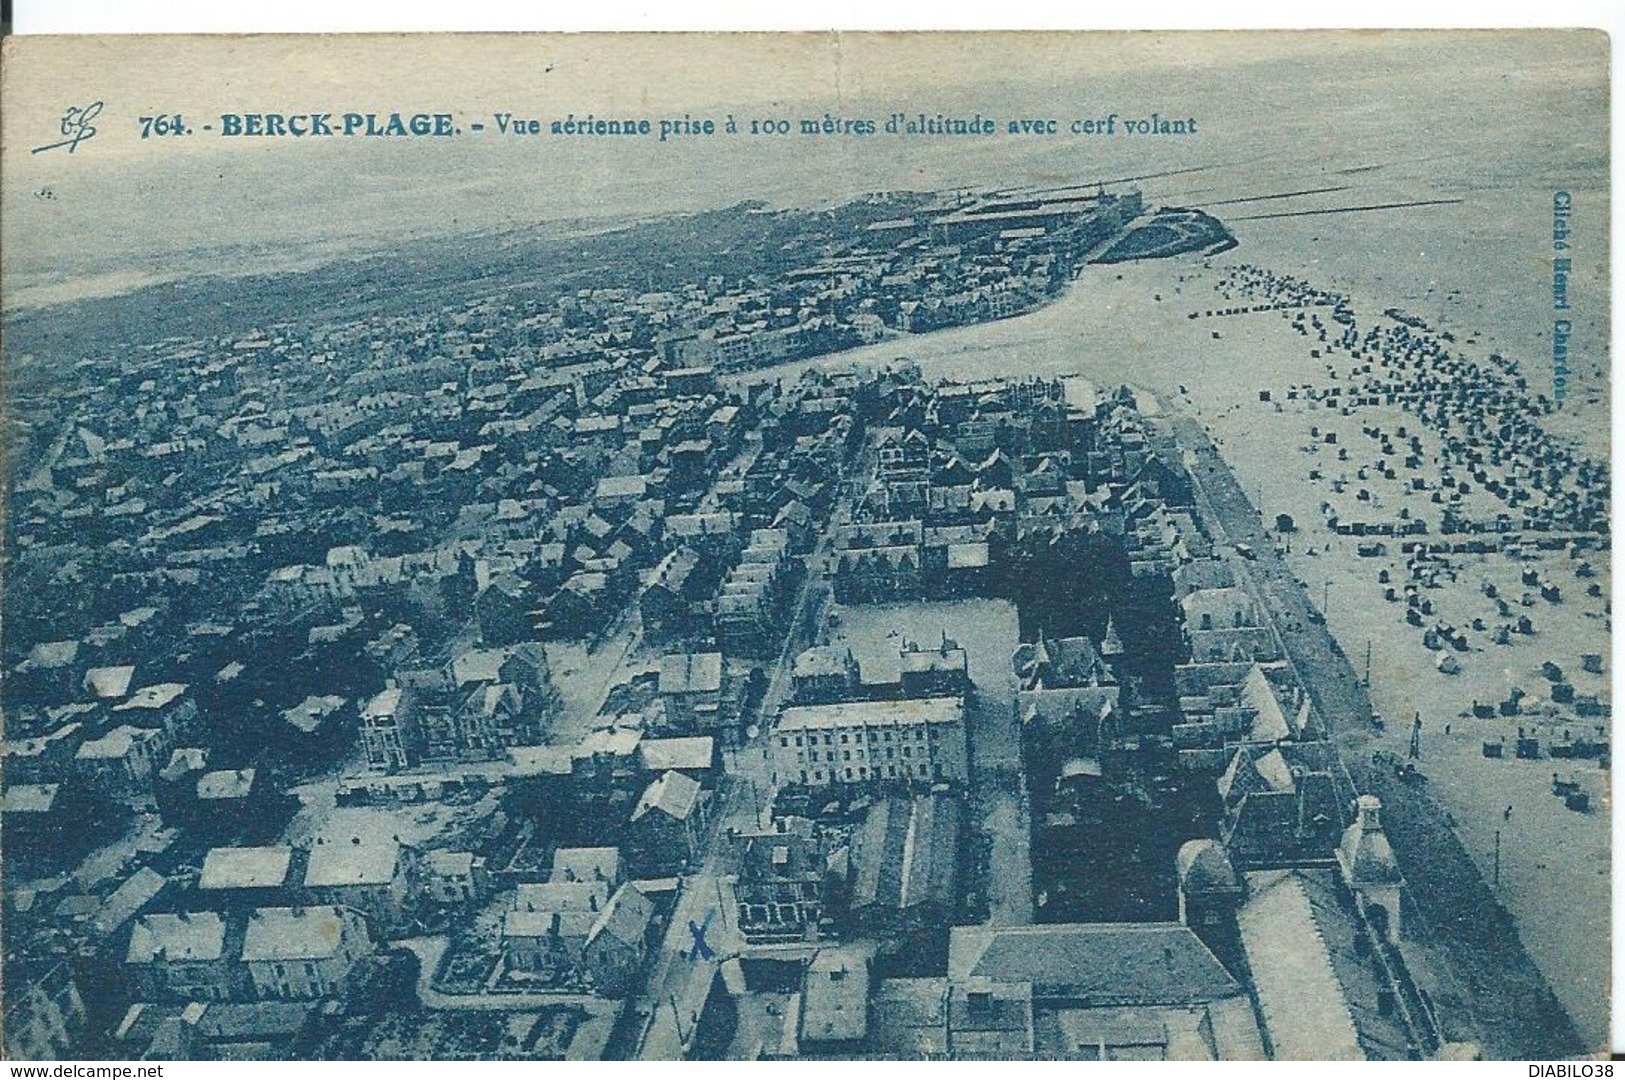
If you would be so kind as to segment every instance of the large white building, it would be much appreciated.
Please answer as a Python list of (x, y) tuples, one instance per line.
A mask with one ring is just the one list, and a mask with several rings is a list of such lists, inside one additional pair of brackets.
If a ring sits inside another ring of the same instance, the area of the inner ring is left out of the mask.
[(785, 708), (770, 745), (775, 783), (820, 785), (900, 780), (965, 782), (969, 776), (964, 703), (957, 696), (919, 699), (851, 702)]
[(298, 1000), (319, 998), (336, 992), (354, 963), (372, 949), (363, 917), (348, 908), (326, 907), (260, 908), (250, 914), (242, 947), (242, 960), (246, 965), (256, 993), (261, 1000)]

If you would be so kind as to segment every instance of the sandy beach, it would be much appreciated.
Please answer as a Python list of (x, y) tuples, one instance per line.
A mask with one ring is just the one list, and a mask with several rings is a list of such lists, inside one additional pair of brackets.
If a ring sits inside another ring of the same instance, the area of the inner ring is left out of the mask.
[[(1609, 938), (1609, 775), (1593, 761), (1514, 758), (1517, 727), (1539, 728), (1543, 745), (1607, 725), (1607, 716), (1582, 724), (1568, 707), (1552, 705), (1542, 663), (1555, 661), (1579, 695), (1596, 694), (1607, 709), (1608, 676), (1581, 671), (1581, 653), (1609, 653), (1607, 550), (1579, 556), (1530, 550), (1527, 562), (1496, 554), (1458, 557), (1459, 567), (1428, 592), (1439, 620), (1465, 628), (1498, 614), (1482, 587), (1487, 579), (1536, 623), (1536, 632), (1496, 646), (1487, 633), (1471, 633), (1457, 674), (1442, 673), (1399, 603), (1384, 602), (1383, 568), (1397, 581), (1404, 560), (1395, 541), (1384, 558), (1360, 557), (1354, 540), (1326, 532), (1318, 509), (1334, 478), (1378, 456), (1361, 426), (1408, 427), (1424, 438), (1424, 461), (1432, 461), (1431, 433), (1398, 409), (1358, 409), (1351, 415), (1284, 398), (1294, 384), (1331, 385), (1327, 361), (1279, 310), (1221, 318), (1187, 317), (1233, 304), (1215, 290), (1227, 266), (1244, 261), (1307, 277), (1314, 285), (1347, 289), (1364, 330), (1389, 305), (1452, 326), (1463, 351), (1478, 358), (1529, 340), (1545, 297), (1533, 296), (1522, 306), (1473, 300), (1447, 287), (1395, 289), (1392, 297), (1378, 295), (1384, 279), (1363, 280), (1354, 258), (1335, 268), (1313, 256), (1275, 264), (1264, 261), (1301, 238), (1249, 244), (1207, 266), (1190, 257), (1162, 262), (1090, 267), (1055, 304), (1017, 318), (888, 342), (738, 378), (794, 378), (807, 366), (834, 369), (912, 361), (930, 378), (1080, 374), (1105, 387), (1125, 383), (1147, 389), (1205, 424), (1268, 521), (1289, 513), (1302, 531), (1292, 538), (1292, 566), (1316, 600), (1329, 599), (1329, 626), (1360, 671), (1370, 642), (1372, 703), (1389, 721), (1381, 746), (1404, 755), (1413, 714), (1423, 715), (1422, 768), (1488, 881), (1496, 876), (1496, 832), (1501, 833), (1498, 895), (1518, 921), (1526, 947), (1589, 1042), (1601, 1044), (1607, 1033), (1608, 956), (1592, 946)], [(1607, 450), (1606, 389), (1595, 372), (1574, 382), (1565, 414), (1547, 428), (1593, 453)], [(1526, 692), (1523, 717), (1472, 720), (1472, 702), (1500, 702), (1515, 685)], [(1563, 601), (1521, 608), (1521, 572), (1530, 569), (1558, 586)], [(1552, 794), (1553, 771), (1576, 782), (1592, 799), (1589, 813), (1575, 812)], [(1401, 505), (1406, 472), (1365, 484), (1387, 513)], [(1351, 460), (1339, 463), (1309, 431), (1336, 431)], [(1484, 739), (1505, 739), (1505, 758), (1482, 757)], [(1418, 517), (1437, 509), (1416, 498)], [(1590, 581), (1600, 584), (1601, 597), (1584, 595)], [(1578, 578), (1582, 562), (1596, 577)]]

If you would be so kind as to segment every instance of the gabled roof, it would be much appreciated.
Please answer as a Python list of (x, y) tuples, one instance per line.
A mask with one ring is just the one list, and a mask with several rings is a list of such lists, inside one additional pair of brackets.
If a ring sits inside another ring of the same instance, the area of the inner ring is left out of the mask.
[(1337, 977), (1302, 880), (1294, 870), (1248, 874), (1250, 893), (1237, 918), (1265, 1030), (1278, 1060), (1365, 1060), (1343, 987)]
[(1041, 633), (1035, 642), (1021, 644), (1013, 653), (1012, 662), (1016, 673), (1026, 689), (1042, 687), (1046, 689), (1076, 688), (1097, 684), (1104, 673), (1103, 665), (1092, 641), (1086, 637), (1048, 639)]
[(1094, 923), (994, 928), (989, 926), (955, 927), (951, 930), (949, 976), (955, 983), (981, 977), (999, 982), (1032, 984), (1036, 995), (1086, 999), (1093, 1005), (1182, 1005), (1206, 1002), (1243, 994), (1243, 989), (1191, 929), (1180, 923)]
[(160, 779), (170, 783), (183, 778), (190, 773), (201, 773), (207, 770), (208, 752), (206, 748), (194, 747), (181, 747), (172, 751), (169, 761), (159, 773)]
[(586, 945), (590, 948), (600, 941), (608, 939), (634, 947), (640, 946), (646, 935), (655, 910), (652, 902), (630, 883), (622, 885), (610, 899), (588, 932)]
[(513, 910), (532, 912), (600, 912), (609, 898), (609, 884), (603, 880), (587, 879), (574, 881), (556, 880), (539, 883), (523, 883), (516, 888)]
[(670, 654), (662, 658), (659, 681), (660, 694), (705, 693), (717, 692), (720, 688), (722, 679), (722, 654), (717, 652)]
[(1261, 748), (1243, 746), (1238, 749), (1218, 781), (1219, 795), (1229, 805), (1253, 791), (1293, 792), (1297, 786), (1291, 768), (1278, 746), (1259, 754)]
[(97, 699), (119, 698), (126, 695), (135, 670), (134, 666), (94, 667), (86, 671), (83, 680), (83, 687)]
[(1250, 667), (1241, 687), (1240, 701), (1256, 713), (1249, 735), (1253, 741), (1268, 742), (1288, 738), (1292, 732), (1292, 728), (1263, 670), (1255, 663)]
[(1180, 599), (1180, 603), (1187, 625), (1198, 626), (1203, 615), (1210, 616), (1214, 627), (1221, 628), (1235, 626), (1235, 615), (1240, 614), (1243, 626), (1257, 626), (1255, 603), (1249, 593), (1238, 585), (1229, 587), (1197, 589)]
[(964, 703), (959, 697), (943, 697), (874, 701), (843, 702), (830, 704), (788, 707), (781, 712), (778, 731), (787, 734), (810, 730), (861, 726), (874, 728), (920, 724), (941, 724), (958, 725), (964, 723)]
[(1116, 710), (1120, 692), (1118, 686), (1098, 686), (1055, 690), (1022, 691), (1017, 695), (1023, 725), (1038, 725), (1062, 729), (1079, 722), (1096, 727)]
[(1273, 749), (1253, 760), (1254, 767), (1273, 791), (1288, 792), (1295, 790), (1296, 783), (1290, 766), (1279, 749)]
[(620, 862), (619, 849), (614, 847), (596, 847), (592, 848), (559, 848), (555, 850), (551, 871), (552, 881), (597, 879), (613, 882), (620, 877)]
[(662, 588), (676, 595), (683, 595), (686, 585), (699, 563), (699, 555), (692, 549), (681, 545), (665, 556), (654, 572), (650, 588)]
[(106, 897), (93, 919), (93, 927), (96, 932), (104, 936), (114, 933), (158, 895), (168, 883), (166, 878), (150, 867), (142, 867), (123, 882)]
[(695, 811), (700, 801), (701, 785), (687, 775), (669, 770), (652, 782), (644, 792), (632, 814), (631, 822), (638, 822), (651, 812), (658, 811), (678, 821), (687, 820)]
[(854, 908), (871, 905), (902, 911), (921, 904), (935, 904), (947, 909), (954, 903), (959, 829), (958, 805), (950, 799), (924, 796), (910, 800), (898, 798), (881, 800), (871, 807), (857, 836), (853, 855), (856, 871), (851, 902)]

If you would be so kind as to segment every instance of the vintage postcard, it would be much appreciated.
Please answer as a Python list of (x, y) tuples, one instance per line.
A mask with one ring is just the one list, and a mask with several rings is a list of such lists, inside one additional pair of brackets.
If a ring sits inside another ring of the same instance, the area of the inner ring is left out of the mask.
[(0, 287), (4, 298), (3, 827), (4, 1055), (29, 1060), (1565, 1059), (1609, 1045), (1611, 726), (1608, 38), (1582, 31), (38, 38), (6, 40), (0, 76)]

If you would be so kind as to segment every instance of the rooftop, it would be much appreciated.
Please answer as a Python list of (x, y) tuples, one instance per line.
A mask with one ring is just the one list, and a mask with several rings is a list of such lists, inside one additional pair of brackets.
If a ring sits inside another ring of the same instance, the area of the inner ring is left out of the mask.
[(597, 847), (593, 848), (559, 848), (555, 850), (552, 865), (552, 881), (600, 879), (614, 883), (620, 876), (620, 862), (619, 849), (612, 847)]
[(286, 882), (293, 854), (291, 846), (263, 846), (259, 847), (220, 847), (211, 849), (206, 855), (199, 880), (199, 889), (206, 890), (276, 887)]
[(362, 709), (362, 717), (389, 717), (394, 716), (399, 708), (403, 695), (402, 689), (398, 687), (389, 687), (372, 697)]
[(792, 671), (795, 677), (809, 678), (816, 677), (845, 677), (848, 671), (848, 665), (855, 662), (848, 647), (834, 645), (817, 645), (804, 650), (794, 658)]
[(540, 883), (526, 883), (517, 885), (513, 907), (517, 911), (542, 912), (588, 911), (597, 912), (603, 908), (609, 897), (609, 885), (605, 880), (581, 879), (572, 881), (558, 880)]
[(640, 944), (645, 937), (654, 914), (654, 904), (638, 889), (629, 883), (622, 885), (609, 900), (590, 929), (587, 942), (593, 942), (604, 936), (634, 946)]
[(425, 866), (431, 873), (447, 877), (465, 877), (473, 872), (475, 857), (471, 851), (436, 850), (426, 853), (424, 860)]
[(600, 479), (596, 487), (596, 497), (600, 499), (629, 498), (642, 498), (647, 492), (647, 479), (640, 475), (630, 475), (628, 476), (611, 476)]
[(313, 888), (347, 886), (384, 885), (393, 881), (402, 846), (394, 840), (367, 840), (328, 837), (312, 846), (304, 885)]
[(92, 668), (86, 671), (83, 681), (84, 688), (98, 699), (120, 698), (126, 695), (135, 670), (134, 666), (111, 666)]
[(186, 684), (174, 683), (164, 683), (141, 688), (123, 702), (113, 707), (115, 711), (134, 710), (152, 710), (161, 709), (183, 695), (188, 688)]
[(118, 759), (127, 755), (135, 744), (155, 738), (160, 734), (157, 730), (126, 725), (122, 725), (111, 730), (98, 739), (87, 741), (80, 746), (76, 756), (79, 760)]
[(872, 805), (857, 836), (853, 854), (855, 873), (851, 903), (855, 908), (870, 905), (902, 910), (921, 904), (935, 904), (947, 911), (954, 905), (959, 822), (957, 802), (950, 799), (924, 796), (913, 799), (883, 799)]
[(248, 797), (252, 790), (256, 774), (253, 768), (237, 770), (219, 770), (206, 773), (199, 778), (197, 784), (197, 797), (201, 800), (220, 800), (239, 799)]
[(107, 896), (94, 916), (93, 926), (96, 932), (104, 936), (113, 934), (162, 892), (169, 880), (150, 867), (144, 866), (124, 881)]
[(460, 687), (470, 683), (493, 683), (500, 680), (500, 670), (507, 658), (506, 650), (489, 649), (485, 650), (470, 650), (455, 657), (450, 664), (453, 682)]
[(260, 908), (249, 917), (242, 953), (244, 962), (265, 961), (296, 961), (324, 959), (340, 952), (344, 947), (345, 921), (337, 907)]
[(639, 752), (644, 768), (653, 772), (664, 772), (670, 770), (703, 770), (711, 768), (715, 756), (713, 736), (692, 736), (641, 740)]
[(652, 811), (658, 810), (677, 820), (687, 820), (697, 807), (701, 794), (701, 784), (681, 772), (667, 771), (652, 782), (644, 792), (630, 818), (635, 824)]
[(857, 948), (849, 947), (823, 948), (815, 954), (805, 974), (803, 984), (800, 1039), (805, 1042), (854, 1042), (866, 1038), (868, 1031), (869, 970), (867, 956)]
[(503, 919), (503, 936), (509, 938), (535, 938), (546, 937), (552, 934), (557, 922), (557, 931), (561, 936), (584, 939), (601, 913), (589, 909), (573, 910), (542, 910), (516, 909), (505, 912)]
[(660, 694), (711, 693), (720, 690), (722, 678), (722, 654), (718, 652), (667, 654), (660, 663), (659, 690)]
[(203, 962), (218, 960), (223, 956), (227, 926), (219, 914), (211, 912), (183, 912), (176, 914), (154, 914), (142, 916), (134, 926), (126, 955), (126, 963), (191, 961)]
[(1356, 1026), (1302, 881), (1290, 870), (1248, 875), (1250, 895), (1237, 917), (1263, 1021), (1278, 1060), (1363, 1060), (1366, 1056), (1360, 1046)]
[(957, 697), (936, 697), (931, 698), (888, 701), (869, 701), (790, 707), (783, 711), (779, 724), (780, 732), (795, 732), (831, 728), (865, 726), (901, 726), (919, 724), (957, 724), (962, 722), (964, 711), (962, 703)]
[(6, 813), (42, 813), (50, 811), (53, 807), (59, 788), (59, 784), (16, 784), (7, 786), (4, 795), (4, 809)]
[(955, 927), (951, 930), (949, 976), (955, 982), (981, 977), (1000, 982), (1033, 984), (1035, 993), (1087, 999), (1095, 1005), (1176, 1005), (1200, 1003), (1242, 994), (1242, 988), (1192, 930), (1182, 923), (1094, 923), (994, 928), (989, 926)]

